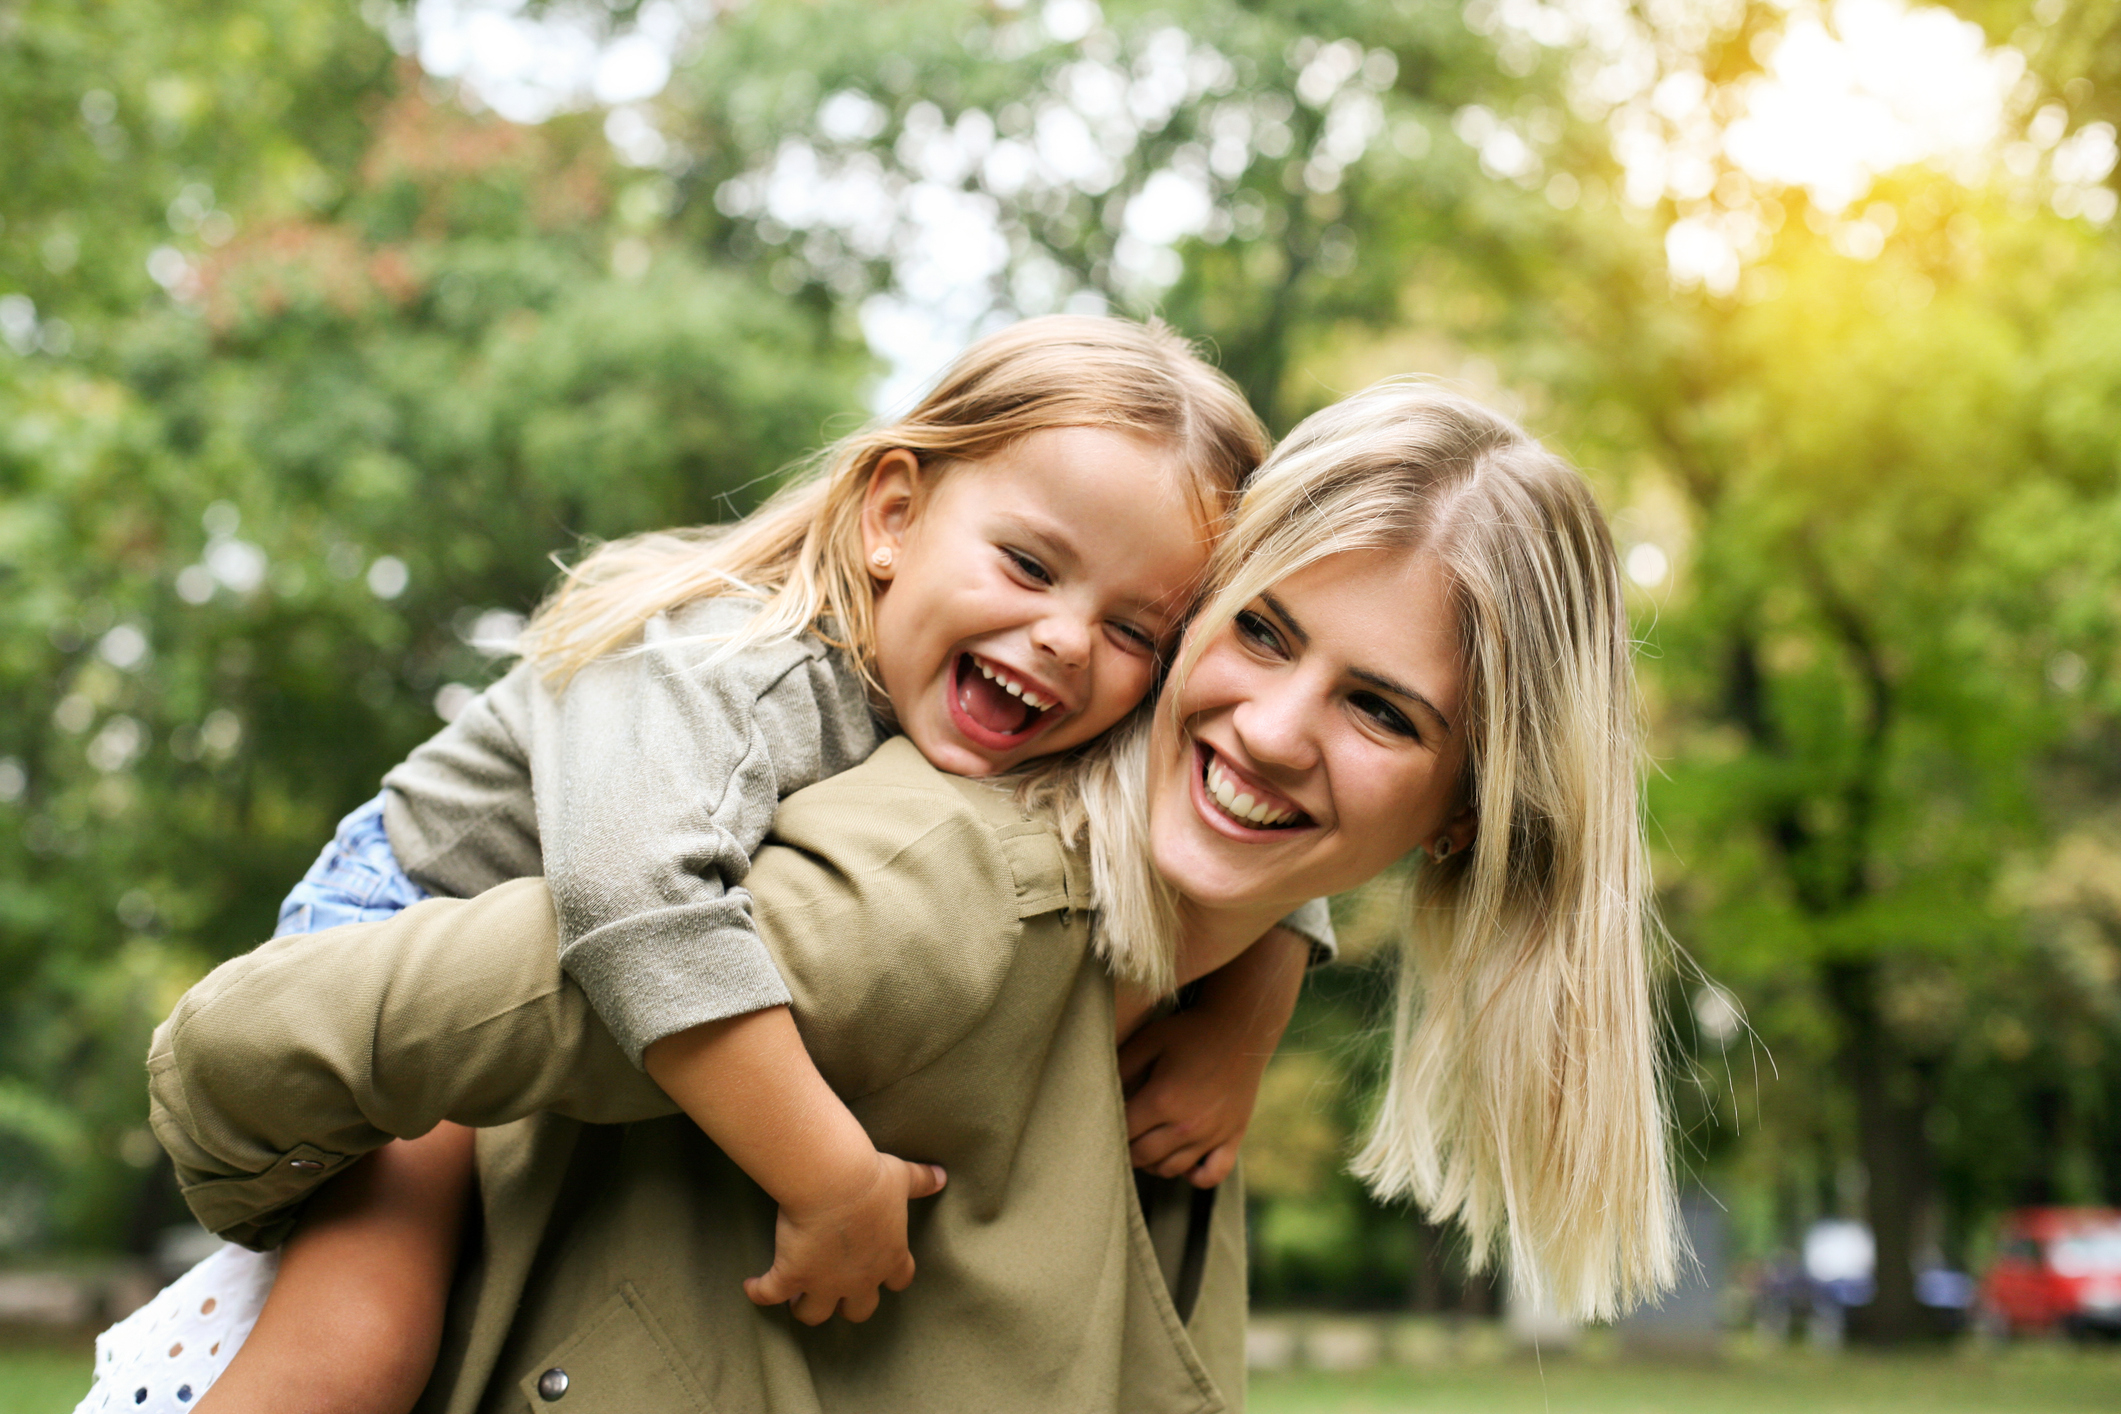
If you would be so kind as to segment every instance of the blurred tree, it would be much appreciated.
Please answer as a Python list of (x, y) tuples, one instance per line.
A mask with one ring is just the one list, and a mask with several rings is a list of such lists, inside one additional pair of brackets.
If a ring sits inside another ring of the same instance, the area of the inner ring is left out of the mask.
[[(579, 537), (731, 517), (749, 505), (782, 467), (856, 417), (867, 360), (814, 316), (722, 263), (653, 238), (668, 182), (615, 164), (593, 122), (523, 129), (432, 102), (358, 18), (320, 2), (283, 15), (213, 8), (235, 40), (167, 47), (155, 72), (127, 9), (34, 12), (27, 32), (70, 70), (38, 69), (8, 99), (176, 91), (220, 95), (198, 113), (211, 144), (181, 125), (4, 148), (9, 225), (46, 269), (0, 275), (11, 348), (0, 357), (0, 832), (0, 1240), (106, 1241), (121, 1235), (155, 1147), (140, 1126), (139, 1067), (148, 1028), (205, 966), (269, 933), (275, 904), (348, 810), (490, 670), (472, 639), (505, 639)], [(81, 234), (55, 263), (54, 231)]]
[[(1384, 372), (1442, 372), (1510, 397), (1600, 478), (1637, 581), (1661, 776), (1651, 790), (1667, 917), (1709, 975), (1673, 978), (1687, 1160), (1787, 1238), (1811, 1214), (1867, 1212), (1881, 1239), (1880, 1334), (1912, 1327), (1909, 1267), (1942, 1198), (1947, 1243), (1964, 1252), (1986, 1213), (2033, 1196), (2121, 1198), (2121, 955), (2115, 633), (2121, 310), (2111, 214), (2113, 4), (1960, 4), (2032, 65), (2006, 96), (2004, 160), (1971, 188), (1913, 170), (1834, 206), (1744, 172), (1720, 139), (1799, 4), (1625, 9), (1404, 0), (752, 3), (716, 13), (659, 98), (525, 128), (471, 115), (343, 0), (189, 0), (177, 10), (19, 0), (0, 61), (0, 947), (0, 1239), (112, 1240), (140, 1186), (136, 1055), (178, 986), (255, 937), (332, 822), (450, 707), (577, 537), (731, 514), (775, 468), (856, 416), (863, 335), (900, 351), (1048, 308), (1154, 309), (1211, 345), (1277, 427)], [(1312, 1298), (1454, 1301), (1455, 1265), (1334, 1172), (1372, 1088), (1384, 965), (1320, 979), (1252, 1136), (1263, 1290)], [(1387, 889), (1350, 904), (1354, 950), (1388, 940)], [(1756, 1082), (1740, 1013), (1773, 1052)]]
[(1306, 330), (1342, 319), (1382, 329), (1401, 318), (1405, 264), (1420, 247), (1448, 248), (1462, 229), (1459, 207), (1483, 186), (1472, 153), (1441, 138), (1460, 105), (1514, 87), (1450, 6), (1346, 0), (1264, 6), (1217, 1), (974, 7), (948, 0), (880, 6), (833, 0), (802, 7), (755, 4), (727, 15), (661, 99), (625, 117), (626, 131), (678, 176), (677, 230), (735, 258), (764, 260), (777, 288), (883, 330), (915, 309), (945, 322), (945, 336), (992, 321), (1067, 307), (1161, 313), (1210, 345), (1268, 419), (1284, 426), (1331, 392), (1287, 389), (1290, 356)]

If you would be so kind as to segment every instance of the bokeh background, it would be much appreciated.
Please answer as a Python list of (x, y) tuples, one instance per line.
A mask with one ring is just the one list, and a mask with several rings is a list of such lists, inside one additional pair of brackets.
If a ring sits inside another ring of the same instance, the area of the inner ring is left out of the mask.
[[(0, 0), (0, 1253), (13, 1269), (153, 1250), (182, 1212), (145, 1120), (140, 1064), (149, 1028), (215, 961), (254, 944), (340, 814), (496, 672), (520, 618), (583, 539), (742, 513), (803, 453), (906, 397), (965, 341), (1002, 320), (1057, 309), (1154, 312), (1204, 341), (1277, 429), (1379, 375), (1420, 370), (1500, 402), (1592, 474), (1612, 515), (1631, 581), (1655, 768), (1647, 789), (1662, 911), (1679, 950), (1663, 981), (1682, 1163), (1719, 1250), (1727, 1323), (1773, 1322), (1774, 1286), (1822, 1219), (1869, 1225), (1876, 1293), (1847, 1333), (1888, 1344), (1931, 1332), (1918, 1273), (1982, 1271), (2005, 1213), (2028, 1204), (2121, 1202), (2121, 226), (2114, 221), (2121, 8), (2114, 0), (1837, 0), (888, 0), (580, 0)], [(1367, 1200), (1339, 1168), (1372, 1093), (1395, 895), (1390, 883), (1340, 903), (1351, 964), (1320, 974), (1269, 1077), (1249, 1156), (1259, 1300), (1269, 1306), (1494, 1314), (1503, 1300), (1444, 1233)]]

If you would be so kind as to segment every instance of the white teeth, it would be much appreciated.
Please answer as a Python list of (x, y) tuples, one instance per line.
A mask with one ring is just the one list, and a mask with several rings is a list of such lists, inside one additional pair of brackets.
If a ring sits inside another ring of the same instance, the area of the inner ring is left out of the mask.
[(1271, 807), (1235, 786), (1216, 760), (1211, 758), (1206, 775), (1206, 782), (1211, 797), (1227, 812), (1237, 818), (1258, 826), (1276, 826), (1294, 819), (1297, 812)]
[(1028, 705), (1037, 710), (1043, 711), (1057, 705), (1057, 700), (1044, 698), (1032, 690), (996, 671), (982, 660), (974, 656), (974, 664), (983, 676), (998, 683), (1009, 694), (1020, 698)]

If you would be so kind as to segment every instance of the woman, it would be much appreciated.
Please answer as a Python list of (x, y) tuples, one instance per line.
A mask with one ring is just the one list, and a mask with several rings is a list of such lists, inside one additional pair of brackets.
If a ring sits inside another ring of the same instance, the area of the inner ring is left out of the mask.
[[(1305, 898), (1350, 887), (1420, 849), (1406, 980), (1386, 1101), (1357, 1166), (1376, 1188), (1461, 1220), (1483, 1256), (1506, 1237), (1513, 1279), (1585, 1314), (1607, 1314), (1669, 1280), (1675, 1247), (1649, 1012), (1628, 629), (1610, 539), (1581, 478), (1500, 417), (1417, 384), (1383, 384), (1306, 421), (1248, 489), (1158, 710), (1110, 753), (1022, 789), (1036, 816), (982, 785), (941, 776), (903, 749), (789, 799), (749, 883), (819, 1065), (885, 1147), (946, 1166), (952, 1186), (917, 1219), (921, 1277), (868, 1325), (808, 1331), (744, 1303), (737, 1278), (758, 1266), (771, 1215), (703, 1140), (696, 1143), (593, 1023), (551, 963), (550, 908), (535, 882), (418, 909), (351, 948), (287, 939), (216, 972), (160, 1031), (151, 1064), (157, 1121), (203, 1222), (253, 1240), (274, 1236), (305, 1192), (355, 1154), (447, 1119), (507, 1127), (481, 1137), (485, 1243), (462, 1281), (428, 1408), (468, 1409), (568, 1400), (590, 1407), (1220, 1407), (1241, 1380), (1242, 1236), (1234, 1202), (1194, 1205), (1142, 1214), (1129, 1183), (1113, 1044), (1147, 1009), (1140, 997), (1112, 1006), (1082, 910), (1094, 890), (1105, 937), (1181, 936), (1181, 978), (1219, 967)], [(321, 985), (364, 1025), (311, 1021), (299, 999)]]

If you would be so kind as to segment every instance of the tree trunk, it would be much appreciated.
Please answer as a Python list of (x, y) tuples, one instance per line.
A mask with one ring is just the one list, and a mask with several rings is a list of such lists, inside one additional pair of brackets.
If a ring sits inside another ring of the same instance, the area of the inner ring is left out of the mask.
[(1841, 1027), (1843, 1066), (1857, 1104), (1858, 1152), (1867, 1172), (1866, 1214), (1875, 1242), (1875, 1294), (1869, 1306), (1851, 1314), (1850, 1335), (1875, 1344), (1901, 1344), (1924, 1336), (1928, 1325), (1914, 1296), (1915, 1232), (1927, 1175), (1927, 1147), (1918, 1082), (1883, 1022), (1878, 1009), (1878, 967), (1874, 961), (1838, 961), (1824, 966), (1823, 989)]

